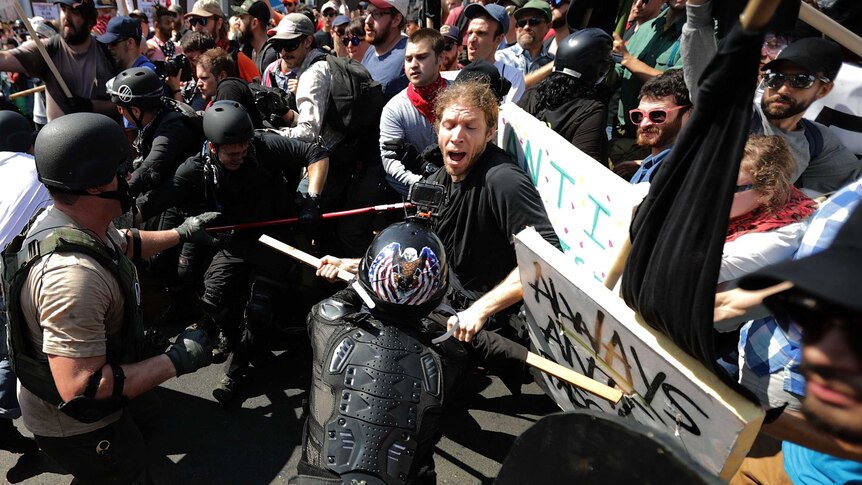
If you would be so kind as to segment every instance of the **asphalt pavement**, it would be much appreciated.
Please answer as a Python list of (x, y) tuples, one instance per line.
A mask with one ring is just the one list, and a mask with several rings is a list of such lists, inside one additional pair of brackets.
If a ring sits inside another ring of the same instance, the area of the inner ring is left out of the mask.
[[(236, 405), (226, 408), (213, 399), (211, 392), (222, 376), (220, 365), (212, 365), (195, 373), (170, 380), (156, 390), (160, 403), (156, 424), (147, 434), (150, 445), (153, 481), (157, 484), (285, 484), (294, 473), (300, 456), (303, 404), (306, 399), (310, 373), (310, 352), (306, 337), (297, 332), (282, 345), (274, 361), (262, 370), (251, 372)], [(442, 426), (443, 437), (436, 448), (435, 461), (439, 483), (458, 484), (492, 483), (515, 438), (542, 416), (559, 411), (534, 383), (524, 386), (522, 396), (512, 396), (497, 377), (472, 372), (460, 388), (453, 407), (444, 418)], [(45, 455), (14, 455), (0, 450), (0, 479), (5, 478), (8, 483), (41, 484), (68, 484), (72, 478)], [(16, 426), (28, 435), (21, 421), (17, 419)]]

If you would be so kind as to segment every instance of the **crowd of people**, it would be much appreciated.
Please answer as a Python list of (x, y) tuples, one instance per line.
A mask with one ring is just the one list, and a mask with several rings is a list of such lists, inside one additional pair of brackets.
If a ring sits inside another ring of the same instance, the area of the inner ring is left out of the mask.
[[(501, 105), (517, 104), (589, 157), (632, 184), (653, 183), (699, 102), (699, 84), (729, 28), (714, 20), (727, 13), (717, 0), (634, 0), (617, 28), (618, 2), (531, 0), (448, 2), (436, 13), (407, 0), (329, 1), (318, 6), (285, 0), (278, 11), (266, 0), (246, 0), (225, 12), (219, 0), (196, 0), (188, 12), (175, 2), (121, 15), (114, 5), (85, 0), (54, 0), (59, 20), (28, 19), (39, 39), (30, 39), (20, 21), (3, 26), (0, 60), (4, 91), (0, 113), (0, 245), (3, 251), (3, 332), (0, 368), (0, 448), (20, 454), (42, 449), (82, 483), (131, 483), (146, 476), (146, 464), (135, 458), (146, 444), (134, 411), (162, 381), (224, 362), (224, 376), (212, 394), (223, 405), (235, 403), (250, 372), (273, 362), (270, 334), (306, 322), (314, 356), (303, 456), (296, 474), (307, 483), (429, 483), (434, 480), (433, 452), (446, 399), (465, 370), (478, 366), (496, 374), (516, 395), (529, 375), (524, 360), (529, 346), (512, 235), (529, 226), (556, 248), (562, 247), (529, 175), (495, 142)], [(735, 128), (748, 135), (735, 187), (716, 292), (716, 346), (722, 369), (752, 392), (767, 413), (767, 425), (732, 483), (843, 483), (862, 479), (862, 358), (858, 274), (862, 253), (862, 163), (827, 126), (804, 118), (807, 108), (830, 93), (844, 64), (860, 61), (817, 31), (778, 22), (754, 26), (765, 36), (750, 123)], [(320, 258), (314, 279), (290, 258), (257, 242), (264, 232)], [(323, 214), (410, 201), (416, 210), (327, 218)], [(164, 308), (142, 307), (141, 279), (168, 293)], [(36, 440), (23, 437), (12, 423), (19, 415)], [(159, 336), (168, 328), (184, 329), (169, 343)], [(355, 283), (345, 288), (331, 283), (355, 274)], [(294, 218), (297, 224), (255, 224)], [(13, 96), (37, 85), (41, 93)]]

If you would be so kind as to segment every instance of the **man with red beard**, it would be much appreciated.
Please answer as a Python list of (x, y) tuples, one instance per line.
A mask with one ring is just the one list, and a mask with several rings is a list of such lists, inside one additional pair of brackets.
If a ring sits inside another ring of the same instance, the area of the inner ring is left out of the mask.
[(0, 71), (23, 72), (45, 80), (47, 94), (46, 99), (47, 121), (72, 112), (98, 112), (117, 119), (116, 107), (109, 100), (105, 84), (114, 74), (114, 68), (109, 51), (91, 38), (90, 31), (96, 23), (97, 14), (93, 1), (58, 0), (55, 4), (60, 4), (60, 15), (61, 35), (53, 37), (45, 42), (46, 49), (72, 94), (72, 98), (66, 98), (57, 80), (49, 69), (32, 39), (15, 49), (0, 52)]
[[(639, 167), (630, 180), (632, 184), (650, 181), (671, 149), (679, 133), (689, 117), (692, 106), (681, 69), (674, 69), (665, 72), (647, 82), (641, 90), (638, 108), (630, 111), (629, 115), (632, 122), (637, 128), (637, 144), (650, 150), (649, 156), (642, 160)], [(634, 162), (624, 162), (615, 165), (615, 173), (625, 176), (623, 169), (632, 166)]]
[(413, 163), (420, 152), (437, 141), (434, 130), (436, 98), (448, 84), (439, 74), (439, 67), (442, 60), (444, 40), (440, 33), (432, 29), (420, 29), (410, 36), (406, 46), (404, 68), (410, 84), (387, 103), (383, 109), (380, 124), (380, 143), (383, 166), (386, 172), (386, 180), (401, 196), (407, 196), (410, 186), (421, 179), (423, 175), (421, 168)]
[(372, 47), (366, 52), (362, 62), (373, 78), (382, 84), (384, 97), (388, 100), (407, 87), (408, 81), (404, 71), (404, 55), (408, 37), (402, 36), (401, 32), (406, 21), (408, 6), (408, 0), (371, 0), (365, 19), (366, 40)]

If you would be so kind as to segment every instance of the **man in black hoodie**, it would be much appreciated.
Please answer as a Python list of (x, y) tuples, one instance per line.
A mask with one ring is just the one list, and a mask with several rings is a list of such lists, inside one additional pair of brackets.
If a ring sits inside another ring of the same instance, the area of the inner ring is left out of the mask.
[(237, 68), (231, 55), (223, 49), (217, 47), (207, 51), (199, 56), (196, 67), (197, 77), (197, 84), (201, 94), (207, 102), (207, 108), (214, 102), (224, 100), (235, 101), (241, 104), (251, 118), (255, 129), (263, 128), (263, 121), (254, 103), (254, 96), (248, 86), (247, 82), (237, 76)]

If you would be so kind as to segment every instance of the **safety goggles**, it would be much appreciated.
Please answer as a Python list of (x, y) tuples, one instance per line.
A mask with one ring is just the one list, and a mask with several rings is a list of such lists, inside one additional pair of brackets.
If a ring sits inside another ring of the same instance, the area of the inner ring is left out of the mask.
[(862, 352), (862, 315), (839, 306), (791, 290), (772, 295), (764, 299), (764, 304), (772, 313), (780, 324), (795, 323), (802, 329), (803, 342), (809, 344), (818, 343), (831, 329), (840, 329), (846, 334), (848, 344), (859, 352)]
[(630, 119), (633, 124), (638, 125), (643, 121), (645, 117), (648, 117), (651, 122), (655, 124), (662, 124), (666, 122), (669, 113), (689, 107), (690, 106), (677, 106), (673, 108), (662, 108), (645, 111), (638, 109), (633, 109), (629, 111)]
[(349, 37), (343, 37), (342, 36), (341, 41), (344, 46), (347, 46), (352, 44), (354, 46), (359, 46), (357, 45), (363, 40), (356, 36), (353, 36)]
[(516, 21), (516, 25), (520, 28), (522, 28), (529, 24), (532, 27), (534, 27), (547, 22), (546, 20), (538, 17), (530, 17), (532, 18), (523, 19), (523, 18)]
[(272, 45), (276, 52), (292, 52), (296, 50), (301, 44), (305, 37), (301, 36), (294, 39), (286, 40), (277, 40), (272, 42)]
[(790, 75), (768, 71), (764, 77), (764, 84), (771, 89), (780, 89), (782, 85), (786, 84), (795, 89), (807, 89), (813, 86), (814, 82), (818, 79), (825, 83), (830, 82), (830, 79), (810, 74), (798, 74)]
[(193, 27), (199, 24), (202, 26), (206, 26), (208, 22), (209, 19), (206, 17), (202, 17), (190, 16), (188, 22), (189, 20), (189, 24)]

